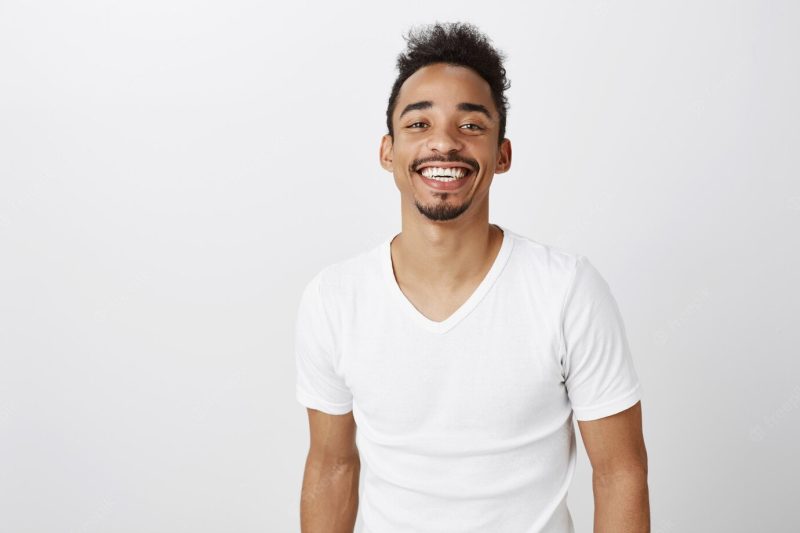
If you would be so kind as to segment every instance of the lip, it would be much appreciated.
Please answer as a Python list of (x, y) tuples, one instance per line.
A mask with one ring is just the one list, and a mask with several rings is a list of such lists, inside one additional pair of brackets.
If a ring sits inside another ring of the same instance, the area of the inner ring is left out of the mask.
[(444, 182), (427, 178), (418, 171), (413, 172), (420, 178), (422, 182), (430, 188), (442, 191), (454, 191), (460, 189), (469, 182), (475, 173), (475, 172), (472, 168), (460, 165), (456, 165), (450, 164), (449, 166), (434, 164), (427, 164), (419, 167), (419, 170), (429, 166), (437, 166), (441, 168), (453, 168), (455, 167), (464, 168), (468, 171), (463, 177), (456, 180)]

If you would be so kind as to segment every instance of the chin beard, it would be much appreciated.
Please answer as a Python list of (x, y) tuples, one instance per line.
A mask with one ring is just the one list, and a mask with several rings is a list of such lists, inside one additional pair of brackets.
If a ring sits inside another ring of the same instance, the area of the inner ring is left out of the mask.
[(471, 199), (463, 204), (454, 206), (447, 203), (438, 203), (434, 205), (424, 205), (415, 199), (415, 205), (420, 213), (430, 220), (437, 221), (443, 221), (455, 219), (468, 209), (471, 203)]

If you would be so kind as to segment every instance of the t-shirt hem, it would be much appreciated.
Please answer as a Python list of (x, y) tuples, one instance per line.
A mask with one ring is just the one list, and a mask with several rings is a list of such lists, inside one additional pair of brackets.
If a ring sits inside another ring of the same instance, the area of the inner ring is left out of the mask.
[(329, 414), (333, 414), (337, 415), (341, 414), (345, 414), (352, 411), (352, 401), (341, 403), (335, 403), (322, 400), (299, 389), (296, 389), (296, 398), (299, 403), (306, 407), (315, 409)]
[(576, 419), (581, 421), (594, 420), (615, 414), (624, 410), (632, 406), (641, 399), (641, 390), (640, 383), (637, 383), (631, 391), (624, 395), (616, 399), (597, 406), (587, 407), (573, 407), (573, 411)]

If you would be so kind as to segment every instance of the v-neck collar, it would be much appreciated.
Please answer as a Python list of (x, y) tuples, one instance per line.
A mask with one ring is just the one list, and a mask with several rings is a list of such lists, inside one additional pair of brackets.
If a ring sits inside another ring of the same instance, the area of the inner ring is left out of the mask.
[(422, 314), (405, 295), (400, 288), (395, 277), (391, 254), (391, 242), (398, 235), (396, 234), (386, 239), (380, 248), (383, 275), (390, 291), (412, 319), (425, 329), (435, 333), (445, 333), (454, 327), (474, 309), (488, 292), (500, 275), (510, 256), (514, 242), (513, 234), (506, 228), (494, 223), (503, 233), (503, 239), (499, 250), (491, 267), (478, 286), (463, 304), (444, 321), (434, 321)]

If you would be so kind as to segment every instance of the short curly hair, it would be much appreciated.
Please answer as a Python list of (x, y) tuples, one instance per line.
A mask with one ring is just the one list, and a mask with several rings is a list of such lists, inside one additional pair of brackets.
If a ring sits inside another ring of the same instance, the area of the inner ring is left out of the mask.
[(394, 137), (392, 118), (401, 86), (414, 73), (421, 68), (434, 63), (444, 63), (471, 68), (489, 84), (492, 96), (499, 115), (499, 130), (498, 145), (505, 137), (507, 111), (509, 106), (505, 91), (511, 87), (503, 63), (506, 55), (492, 46), (490, 39), (483, 34), (472, 24), (459, 22), (451, 23), (437, 23), (411, 30), (403, 37), (407, 44), (407, 50), (398, 56), (396, 65), (399, 73), (393, 85), (389, 99), (386, 114), (386, 120), (389, 136)]

